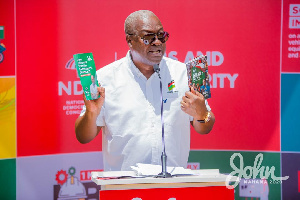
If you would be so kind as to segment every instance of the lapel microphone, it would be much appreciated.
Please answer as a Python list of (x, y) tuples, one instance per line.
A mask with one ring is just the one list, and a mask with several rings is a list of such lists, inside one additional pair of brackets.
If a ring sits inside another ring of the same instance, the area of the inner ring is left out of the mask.
[(153, 67), (154, 70), (158, 75), (161, 80), (160, 72), (159, 74), (160, 71), (159, 64), (155, 64)]

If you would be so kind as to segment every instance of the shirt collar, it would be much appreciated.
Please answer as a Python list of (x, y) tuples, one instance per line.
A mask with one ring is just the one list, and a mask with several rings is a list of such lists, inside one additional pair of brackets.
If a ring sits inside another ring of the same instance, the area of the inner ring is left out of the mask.
[(140, 76), (144, 77), (144, 76), (137, 67), (136, 67), (131, 58), (130, 51), (128, 51), (126, 56), (128, 63), (129, 66), (134, 75), (137, 75), (138, 77), (142, 77)]

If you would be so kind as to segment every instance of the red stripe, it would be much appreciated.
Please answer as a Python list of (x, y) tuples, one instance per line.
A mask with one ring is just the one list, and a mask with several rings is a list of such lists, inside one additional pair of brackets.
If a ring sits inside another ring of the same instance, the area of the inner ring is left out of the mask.
[(298, 191), (300, 194), (300, 171), (298, 171)]

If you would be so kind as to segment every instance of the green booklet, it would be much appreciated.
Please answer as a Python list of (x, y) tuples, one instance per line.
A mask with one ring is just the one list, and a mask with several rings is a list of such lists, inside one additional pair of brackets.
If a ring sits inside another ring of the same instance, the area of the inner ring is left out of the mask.
[(207, 56), (203, 55), (199, 56), (186, 63), (187, 71), (188, 75), (189, 85), (199, 92), (203, 95), (205, 99), (211, 98), (211, 94), (209, 80), (208, 71)]
[(92, 53), (82, 53), (78, 54), (74, 54), (73, 56), (78, 74), (78, 75), (80, 79), (83, 90), (84, 93), (87, 100), (92, 100), (97, 99), (101, 96), (100, 95), (97, 88), (99, 85), (97, 78), (95, 64), (94, 60), (93, 55)]

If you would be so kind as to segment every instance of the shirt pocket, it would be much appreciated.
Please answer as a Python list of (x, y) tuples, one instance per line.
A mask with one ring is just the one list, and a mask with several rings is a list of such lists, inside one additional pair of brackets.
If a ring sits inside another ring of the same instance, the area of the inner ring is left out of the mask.
[(163, 96), (164, 106), (164, 110), (169, 110), (171, 107), (176, 106), (180, 106), (180, 101), (178, 92), (174, 92), (176, 93), (165, 93)]

